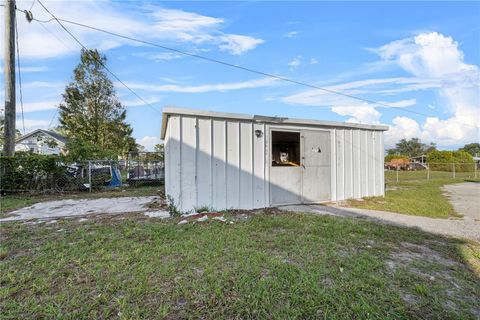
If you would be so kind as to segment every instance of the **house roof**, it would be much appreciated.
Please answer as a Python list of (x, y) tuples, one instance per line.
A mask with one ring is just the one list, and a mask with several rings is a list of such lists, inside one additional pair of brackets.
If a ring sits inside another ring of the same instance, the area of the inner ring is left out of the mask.
[(315, 126), (332, 127), (351, 128), (372, 130), (385, 131), (389, 129), (389, 126), (379, 125), (375, 125), (352, 123), (330, 121), (320, 120), (302, 119), (253, 115), (234, 113), (217, 112), (173, 107), (165, 107), (163, 110), (161, 135), (161, 139), (165, 138), (167, 122), (170, 115), (187, 115), (208, 118), (216, 118), (253, 121), (259, 123), (283, 124), (292, 125), (304, 125)]
[(67, 142), (67, 138), (64, 136), (56, 132), (42, 129), (38, 129), (19, 137), (20, 138), (16, 139), (16, 143), (18, 143), (30, 137), (34, 136), (39, 133), (41, 133), (47, 135), (60, 142), (64, 144)]

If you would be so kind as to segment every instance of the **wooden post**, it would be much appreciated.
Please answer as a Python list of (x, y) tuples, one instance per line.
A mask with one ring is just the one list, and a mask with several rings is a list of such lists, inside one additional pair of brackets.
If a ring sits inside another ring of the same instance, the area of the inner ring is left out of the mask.
[(4, 3), (5, 13), (4, 11), (5, 19), (4, 58), (4, 70), (5, 102), (4, 139), (3, 154), (6, 156), (13, 156), (15, 149), (15, 134), (16, 130), (15, 126), (16, 116), (15, 76), (15, 0), (5, 0)]
[(453, 178), (457, 177), (456, 176), (455, 171), (455, 163), (452, 163), (452, 165), (453, 171), (452, 169), (453, 174)]

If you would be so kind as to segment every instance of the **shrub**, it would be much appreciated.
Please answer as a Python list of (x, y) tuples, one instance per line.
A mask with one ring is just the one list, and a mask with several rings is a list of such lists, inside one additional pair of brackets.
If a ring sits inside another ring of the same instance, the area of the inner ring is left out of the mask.
[(394, 159), (404, 159), (409, 160), (409, 157), (405, 155), (394, 155), (393, 154), (385, 156), (385, 163), (387, 163)]
[(52, 155), (44, 155), (17, 153), (14, 157), (0, 156), (0, 190), (5, 191), (34, 191), (57, 190), (69, 190), (77, 188), (75, 179), (67, 174), (65, 168), (61, 166), (59, 157)]
[(438, 150), (430, 152), (427, 156), (427, 160), (430, 166), (430, 170), (439, 171), (453, 171), (453, 163), (455, 163), (455, 171), (460, 172), (466, 172), (474, 170), (474, 161), (472, 156), (468, 153), (464, 151), (436, 151)]

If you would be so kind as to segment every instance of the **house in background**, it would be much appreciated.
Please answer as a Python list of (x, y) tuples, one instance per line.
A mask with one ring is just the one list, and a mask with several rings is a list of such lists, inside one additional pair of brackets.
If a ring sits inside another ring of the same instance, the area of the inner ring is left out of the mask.
[(41, 129), (36, 130), (22, 136), (16, 140), (15, 151), (23, 151), (46, 155), (56, 155), (63, 154), (65, 149), (67, 138), (55, 132)]

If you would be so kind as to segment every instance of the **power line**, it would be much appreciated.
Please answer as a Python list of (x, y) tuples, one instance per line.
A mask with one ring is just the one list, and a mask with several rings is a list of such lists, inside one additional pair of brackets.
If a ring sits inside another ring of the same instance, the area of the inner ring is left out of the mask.
[(21, 76), (20, 57), (18, 37), (18, 30), (17, 19), (15, 18), (15, 34), (17, 57), (18, 74), (19, 86), (20, 101), (23, 130), (23, 132), (24, 136), (26, 132), (25, 127), (24, 113), (23, 102), (22, 83)]
[[(61, 24), (63, 22), (100, 32), (128, 40), (160, 48), (169, 51), (184, 55), (234, 68), (272, 78), (319, 90), (333, 94), (342, 96), (361, 101), (375, 105), (378, 107), (389, 108), (395, 108), (401, 111), (407, 112), (418, 115), (429, 117), (430, 115), (415, 111), (396, 107), (386, 103), (360, 97), (339, 91), (322, 87), (315, 85), (281, 76), (276, 75), (246, 67), (240, 66), (235, 64), (212, 58), (192, 53), (169, 47), (156, 43), (124, 35), (96, 27), (73, 21), (55, 17), (47, 10), (54, 18), (47, 20), (41, 20), (34, 18), (32, 19), (42, 23), (48, 23), (54, 20)], [(39, 3), (46, 9), (44, 5), (38, 0)]]
[[(45, 26), (41, 23), (38, 24), (46, 31), (60, 42), (63, 46), (69, 50), (72, 50), (69, 46), (52, 32)], [(51, 127), (58, 112), (58, 108), (55, 108), (55, 110), (50, 121), (47, 129), (49, 130)]]
[(29, 11), (31, 11), (36, 1), (37, 0), (33, 0), (31, 5)]
[[(108, 72), (120, 83), (127, 89), (135, 96), (146, 105), (153, 109), (155, 111), (161, 113), (160, 111), (155, 108), (149, 103), (146, 101), (133, 90), (126, 84), (104, 64), (101, 60), (97, 59), (96, 59), (98, 63), (100, 63), (104, 69)], [(65, 32), (66, 32), (87, 52), (89, 51), (88, 50), (86, 46), (66, 28), (54, 14), (39, 0), (36, 1), (44, 8), (45, 12), (46, 11), (51, 15), (53, 20), (49, 20), (51, 21), (55, 20)], [(33, 19), (37, 21), (39, 20), (35, 19)]]
[[(48, 20), (39, 20), (34, 18), (37, 22), (46, 23), (55, 20), (71, 24), (100, 32), (128, 40), (156, 47), (183, 55), (192, 57), (227, 66), (249, 72), (261, 75), (307, 87), (338, 95), (365, 102), (376, 105), (379, 107), (388, 108), (395, 108), (397, 107), (385, 103), (369, 99), (363, 98), (335, 90), (326, 88), (300, 81), (256, 70), (220, 60), (192, 53), (169, 47), (152, 42), (131, 37), (96, 27), (65, 19), (60, 18), (56, 18)], [(427, 117), (432, 116), (419, 112), (406, 109), (399, 109), (399, 110)]]

